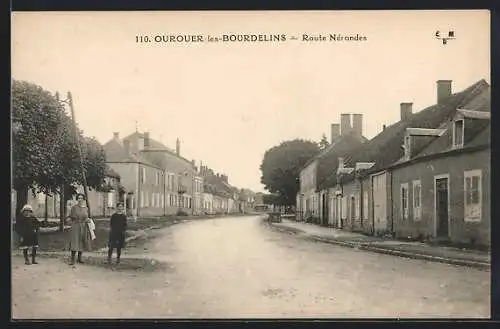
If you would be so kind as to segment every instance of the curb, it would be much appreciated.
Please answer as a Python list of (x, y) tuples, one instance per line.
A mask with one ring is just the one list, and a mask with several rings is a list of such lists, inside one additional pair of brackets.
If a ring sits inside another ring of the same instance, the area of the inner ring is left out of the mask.
[[(425, 260), (428, 261), (461, 266), (476, 268), (486, 270), (491, 270), (491, 264), (486, 262), (444, 257), (404, 251), (372, 246), (368, 244), (348, 242), (331, 239), (309, 234), (306, 238), (320, 242), (351, 248), (383, 254), (413, 259)], [(275, 227), (279, 227), (286, 230), (290, 228), (283, 226), (279, 226), (271, 224)], [(300, 231), (305, 234), (306, 232), (292, 227), (291, 231)]]

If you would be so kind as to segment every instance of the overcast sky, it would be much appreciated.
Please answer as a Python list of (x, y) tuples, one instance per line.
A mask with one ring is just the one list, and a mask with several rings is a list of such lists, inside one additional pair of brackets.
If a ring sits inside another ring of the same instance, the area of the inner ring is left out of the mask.
[[(134, 132), (137, 120), (140, 131), (149, 131), (152, 137), (174, 149), (177, 136), (182, 140), (181, 152), (186, 158), (204, 162), (215, 170), (228, 175), (231, 184), (262, 192), (259, 167), (265, 150), (288, 139), (301, 138), (319, 141), (323, 133), (329, 136), (330, 123), (339, 122), (341, 113), (363, 113), (363, 134), (369, 139), (381, 131), (383, 124), (391, 124), (399, 119), (399, 103), (413, 102), (415, 112), (436, 102), (436, 81), (442, 79), (453, 80), (453, 91), (458, 91), (483, 78), (490, 83), (490, 24), (488, 11), (358, 11), (354, 12), (218, 12), (102, 12), (14, 13), (12, 20), (12, 78), (33, 82), (52, 92), (72, 92), (78, 124), (87, 136), (94, 136), (104, 145), (115, 131), (124, 136)], [(204, 35), (241, 34), (283, 34), (300, 38), (283, 42), (268, 42), (136, 43), (136, 35), (200, 34)], [(366, 36), (366, 41), (332, 42), (302, 42), (302, 34), (343, 34)], [(446, 35), (451, 28), (457, 37), (445, 46), (434, 37), (437, 30)]]

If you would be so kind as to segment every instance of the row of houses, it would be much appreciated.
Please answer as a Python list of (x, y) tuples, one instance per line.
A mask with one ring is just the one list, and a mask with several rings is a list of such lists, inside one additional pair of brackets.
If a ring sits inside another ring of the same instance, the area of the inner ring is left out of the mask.
[(458, 93), (452, 93), (452, 80), (441, 80), (437, 82), (437, 104), (413, 113), (412, 102), (400, 103), (400, 120), (389, 126), (384, 126), (381, 132), (369, 141), (362, 134), (362, 114), (341, 114), (341, 124), (331, 124), (331, 145), (307, 163), (300, 173), (300, 190), (297, 196), (297, 215), (299, 220), (307, 220), (322, 225), (377, 235), (391, 235), (398, 238), (445, 241), (462, 244), (490, 245), (490, 116), (491, 110), (490, 87), (486, 81), (482, 80)]
[[(107, 169), (104, 189), (87, 191), (93, 217), (109, 217), (114, 211), (118, 201), (124, 202), (128, 214), (135, 217), (156, 216), (163, 216), (181, 213), (191, 215), (243, 213), (253, 210), (255, 193), (250, 190), (237, 188), (229, 184), (227, 175), (216, 173), (211, 169), (201, 164), (197, 166), (194, 160), (189, 160), (181, 155), (180, 139), (177, 139), (175, 150), (169, 148), (160, 142), (151, 138), (148, 132), (140, 133), (136, 131), (122, 139), (116, 131), (110, 140), (102, 146), (106, 155)], [(60, 214), (59, 195), (46, 195), (42, 193), (35, 195), (29, 194), (28, 203), (32, 205), (37, 216), (44, 216), (57, 218)], [(68, 210), (72, 205), (74, 200), (70, 200), (67, 205)], [(81, 186), (79, 190), (84, 191)]]

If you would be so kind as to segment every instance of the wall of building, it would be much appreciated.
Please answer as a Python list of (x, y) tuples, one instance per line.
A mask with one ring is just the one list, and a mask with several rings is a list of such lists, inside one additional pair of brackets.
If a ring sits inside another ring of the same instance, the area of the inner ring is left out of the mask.
[[(434, 176), (442, 174), (449, 174), (449, 233), (451, 241), (461, 243), (470, 243), (473, 238), (477, 244), (490, 245), (490, 203), (491, 199), (490, 188), (490, 150), (472, 153), (463, 153), (406, 166), (393, 170), (393, 201), (392, 206), (395, 232), (397, 237), (418, 237), (431, 238), (435, 236), (436, 225), (435, 216), (435, 205)], [(464, 171), (477, 170), (481, 170), (482, 176), (482, 205), (481, 209), (482, 217), (480, 222), (464, 222)], [(413, 205), (413, 191), (411, 187), (414, 180), (420, 180), (421, 186), (421, 201), (420, 220), (415, 220)], [(409, 184), (409, 200), (408, 219), (403, 220), (401, 210), (401, 186), (404, 182)]]

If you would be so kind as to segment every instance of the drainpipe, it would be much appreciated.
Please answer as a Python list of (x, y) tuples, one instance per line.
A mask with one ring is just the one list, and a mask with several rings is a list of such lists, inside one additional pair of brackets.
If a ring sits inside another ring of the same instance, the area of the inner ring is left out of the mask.
[(138, 167), (136, 185), (136, 208), (136, 221), (140, 215), (140, 202), (143, 200), (141, 199), (140, 201), (140, 187), (141, 167), (140, 163), (138, 163)]
[(167, 201), (166, 203), (167, 188), (166, 183), (167, 175), (166, 171), (163, 172), (164, 176), (163, 185), (164, 185), (163, 192), (163, 201), (164, 205), (163, 207), (164, 213), (164, 217), (166, 217), (166, 207)]
[[(393, 177), (392, 172), (388, 171), (388, 175), (390, 176), (390, 193), (389, 191), (390, 200), (389, 205), (390, 203), (390, 211), (391, 229), (391, 235), (394, 236), (394, 230), (393, 211)], [(408, 204), (409, 202), (409, 197), (408, 199)]]

